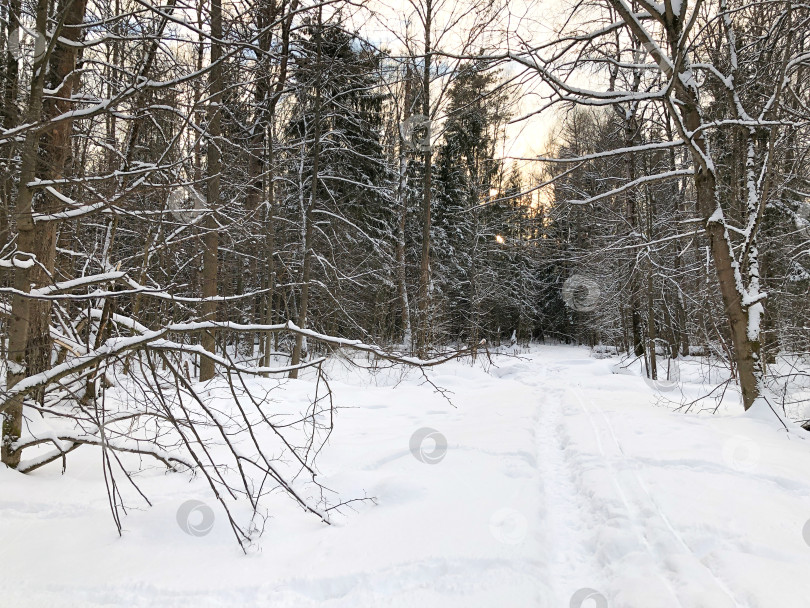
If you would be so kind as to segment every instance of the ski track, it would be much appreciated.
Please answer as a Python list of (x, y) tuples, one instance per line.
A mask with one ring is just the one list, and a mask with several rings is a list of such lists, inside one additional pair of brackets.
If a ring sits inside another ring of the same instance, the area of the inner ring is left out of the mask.
[(556, 398), (563, 392), (556, 389), (544, 391), (539, 401), (536, 440), (539, 466), (538, 477), (542, 486), (545, 509), (542, 525), (545, 530), (545, 541), (541, 549), (551, 552), (545, 575), (555, 599), (552, 606), (566, 605), (572, 594), (579, 588), (604, 588), (604, 578), (596, 558), (586, 559), (594, 554), (594, 541), (582, 512), (588, 508), (576, 490), (569, 467), (564, 455), (565, 433), (563, 416)]
[[(708, 587), (715, 586), (731, 602), (728, 606), (742, 607), (747, 606), (736, 599), (732, 590), (699, 559), (673, 526), (669, 519), (658, 505), (641, 477), (625, 452), (608, 417), (596, 401), (592, 401), (590, 409), (576, 391), (569, 390), (590, 421), (606, 466), (611, 472), (611, 476), (620, 495), (629, 512), (635, 517), (638, 523), (642, 523), (644, 514), (648, 513), (657, 518), (669, 534), (669, 539), (659, 542), (659, 548), (650, 543), (644, 531), (636, 530), (646, 548), (658, 563), (668, 564), (674, 555), (685, 558), (694, 578), (703, 579), (703, 584)], [(618, 472), (613, 464), (617, 458), (610, 456), (599, 438), (600, 432), (597, 419), (592, 412), (596, 412), (604, 425), (617, 452), (618, 458), (623, 461), (623, 472)], [(682, 599), (677, 589), (677, 585), (667, 585), (681, 606)], [(685, 601), (692, 602), (696, 598), (691, 598)], [(705, 606), (720, 606), (716, 603)], [(649, 518), (644, 524), (650, 525)], [(634, 486), (639, 489), (633, 491)]]
[[(657, 581), (662, 590), (658, 597), (658, 606), (722, 608), (747, 606), (736, 599), (733, 592), (692, 551), (655, 501), (636, 468), (631, 456), (627, 456), (608, 416), (594, 399), (587, 406), (581, 394), (567, 385), (561, 386), (550, 377), (546, 368), (541, 367), (515, 379), (539, 392), (536, 422), (537, 476), (542, 486), (545, 509), (542, 525), (544, 532), (543, 549), (550, 548), (551, 554), (544, 577), (552, 591), (555, 606), (565, 606), (574, 592), (581, 588), (591, 588), (601, 593), (608, 588), (612, 575), (610, 565), (597, 556), (599, 542), (591, 523), (607, 515), (576, 484), (574, 472), (576, 468), (568, 451), (569, 433), (566, 425), (573, 416), (571, 411), (574, 403), (587, 420), (603, 467), (624, 510), (624, 516), (638, 545), (625, 551), (644, 550), (656, 566)], [(675, 570), (687, 571), (701, 582), (704, 589), (714, 587), (716, 592), (707, 594), (713, 599), (705, 601), (694, 597), (681, 597)], [(609, 515), (615, 520), (615, 511)]]

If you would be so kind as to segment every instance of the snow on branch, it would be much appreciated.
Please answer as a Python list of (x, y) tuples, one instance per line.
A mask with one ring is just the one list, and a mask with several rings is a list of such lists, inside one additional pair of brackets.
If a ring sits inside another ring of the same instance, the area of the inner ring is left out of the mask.
[(584, 205), (615, 196), (641, 185), (658, 182), (670, 179), (686, 176), (693, 175), (693, 169), (680, 169), (654, 175), (644, 176), (628, 182), (619, 187), (603, 193), (584, 199), (565, 200), (566, 203), (580, 205)]

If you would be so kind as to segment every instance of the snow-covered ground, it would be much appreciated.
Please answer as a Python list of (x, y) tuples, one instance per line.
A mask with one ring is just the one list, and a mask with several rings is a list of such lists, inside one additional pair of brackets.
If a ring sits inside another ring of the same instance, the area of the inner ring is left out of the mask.
[[(257, 546), (244, 556), (202, 480), (150, 470), (139, 481), (154, 506), (129, 509), (120, 539), (111, 521), (98, 450), (85, 446), (70, 455), (65, 476), (56, 462), (27, 476), (0, 469), (0, 605), (4, 607), (293, 607), (590, 608), (727, 607), (800, 608), (810, 604), (810, 435), (789, 426), (789, 431), (768, 411), (675, 414), (664, 399), (682, 391), (647, 385), (634, 369), (620, 374), (616, 358), (595, 359), (585, 348), (542, 346), (519, 358), (499, 358), (493, 367), (456, 362), (431, 370), (431, 381), (451, 392), (452, 405), (415, 371), (370, 373), (335, 362), (330, 372), (339, 410), (334, 433), (319, 459), (320, 481), (346, 499), (373, 495), (378, 504), (356, 503), (327, 527), (280, 494), (267, 501), (272, 515)], [(284, 384), (284, 399), (303, 402), (314, 385), (306, 379)], [(699, 390), (683, 373), (683, 394)], [(187, 513), (193, 535), (178, 524)]]

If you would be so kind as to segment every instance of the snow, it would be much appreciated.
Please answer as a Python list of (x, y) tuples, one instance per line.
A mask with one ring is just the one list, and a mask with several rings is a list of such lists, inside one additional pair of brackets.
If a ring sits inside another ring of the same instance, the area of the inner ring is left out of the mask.
[(749, 339), (753, 341), (759, 339), (761, 326), (761, 319), (764, 313), (764, 308), (759, 301), (748, 308), (748, 320), (747, 335)]
[[(3, 606), (22, 607), (365, 607), (564, 608), (568, 606), (798, 608), (808, 605), (810, 557), (810, 446), (804, 432), (777, 419), (763, 399), (745, 414), (738, 411), (738, 394), (730, 389), (718, 415), (673, 412), (673, 393), (691, 398), (700, 390), (695, 378), (696, 359), (680, 363), (681, 390), (663, 395), (615, 357), (594, 358), (586, 347), (542, 346), (516, 357), (451, 362), (427, 371), (432, 382), (451, 391), (452, 406), (418, 372), (387, 369), (373, 373), (331, 359), (328, 368), (338, 406), (335, 429), (319, 460), (320, 481), (344, 498), (376, 497), (376, 503), (353, 503), (327, 527), (280, 494), (268, 497), (265, 533), (245, 556), (238, 547), (222, 511), (200, 479), (147, 466), (137, 479), (154, 506), (135, 501), (131, 488), (121, 486), (130, 504), (119, 539), (109, 514), (98, 448), (83, 446), (70, 454), (64, 477), (59, 460), (27, 476), (0, 469), (0, 595)], [(312, 371), (282, 385), (283, 402), (304, 407), (315, 386)], [(213, 384), (209, 394), (224, 405), (228, 395)]]
[(0, 260), (0, 267), (5, 268), (10, 268), (31, 269), (35, 264), (35, 255), (25, 252), (25, 259), (21, 259), (15, 255), (13, 256), (11, 260)]
[(6, 361), (7, 367), (9, 372), (15, 375), (22, 375), (26, 369), (25, 365), (16, 362), (16, 361), (10, 359)]

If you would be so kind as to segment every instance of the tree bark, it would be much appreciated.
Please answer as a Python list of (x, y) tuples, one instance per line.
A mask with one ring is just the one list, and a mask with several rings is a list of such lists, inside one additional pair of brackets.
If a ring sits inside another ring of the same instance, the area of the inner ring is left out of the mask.
[[(430, 249), (431, 227), (432, 152), (429, 144), (424, 151), (424, 172), (422, 214), (422, 249), (421, 254), (418, 307), (419, 311), (419, 328), (417, 344), (417, 350), (420, 357), (426, 356), (427, 347), (430, 339), (429, 335), (430, 319)], [(425, 117), (429, 120), (431, 116), (430, 107), (431, 34), (432, 24), (432, 0), (426, 0), (425, 5), (424, 26), (424, 34), (425, 38), (422, 92), (422, 111)]]
[[(210, 100), (208, 108), (207, 142), (207, 203), (209, 211), (204, 224), (205, 233), (203, 239), (204, 250), (203, 255), (202, 288), (202, 319), (207, 320), (215, 320), (218, 306), (216, 301), (218, 276), (218, 228), (216, 216), (220, 195), (221, 154), (219, 150), (221, 133), (221, 105), (223, 86), (222, 55), (222, 9), (221, 0), (211, 0), (211, 63)], [(200, 380), (205, 381), (213, 378), (215, 371), (214, 361), (207, 357), (202, 357), (200, 364)], [(213, 331), (205, 331), (202, 336), (201, 344), (206, 351), (214, 353), (216, 348), (216, 338)]]
[[(299, 303), (298, 326), (302, 329), (306, 329), (309, 300), (309, 285), (311, 277), (312, 240), (313, 236), (312, 213), (318, 197), (319, 169), (321, 129), (321, 72), (322, 46), (321, 42), (322, 30), (322, 5), (319, 5), (316, 35), (316, 69), (314, 125), (313, 160), (311, 194), (302, 219), (305, 223), (303, 250), (303, 258), (301, 298)], [(297, 333), (291, 361), (292, 365), (298, 365), (307, 350), (305, 338)], [(298, 377), (298, 368), (290, 371), (289, 377), (294, 379)]]
[[(29, 329), (32, 310), (32, 300), (24, 295), (31, 292), (31, 269), (36, 262), (36, 226), (34, 222), (32, 205), (34, 190), (28, 185), (36, 176), (40, 134), (30, 129), (26, 134), (21, 153), (21, 165), (15, 210), (18, 233), (13, 285), (16, 291), (12, 297), (12, 305), (9, 323), (9, 342), (6, 387), (12, 388), (29, 374), (27, 352), (29, 341)], [(22, 425), (23, 394), (11, 397), (3, 415), (2, 450), (2, 462), (13, 469), (19, 465), (21, 455), (19, 450), (14, 449), (13, 444), (20, 438)], [(35, 123), (40, 117), (42, 112), (45, 77), (44, 69), (48, 59), (44, 56), (35, 61), (26, 122)], [(48, 0), (39, 0), (37, 5), (36, 30), (42, 36), (46, 30), (48, 11)]]

